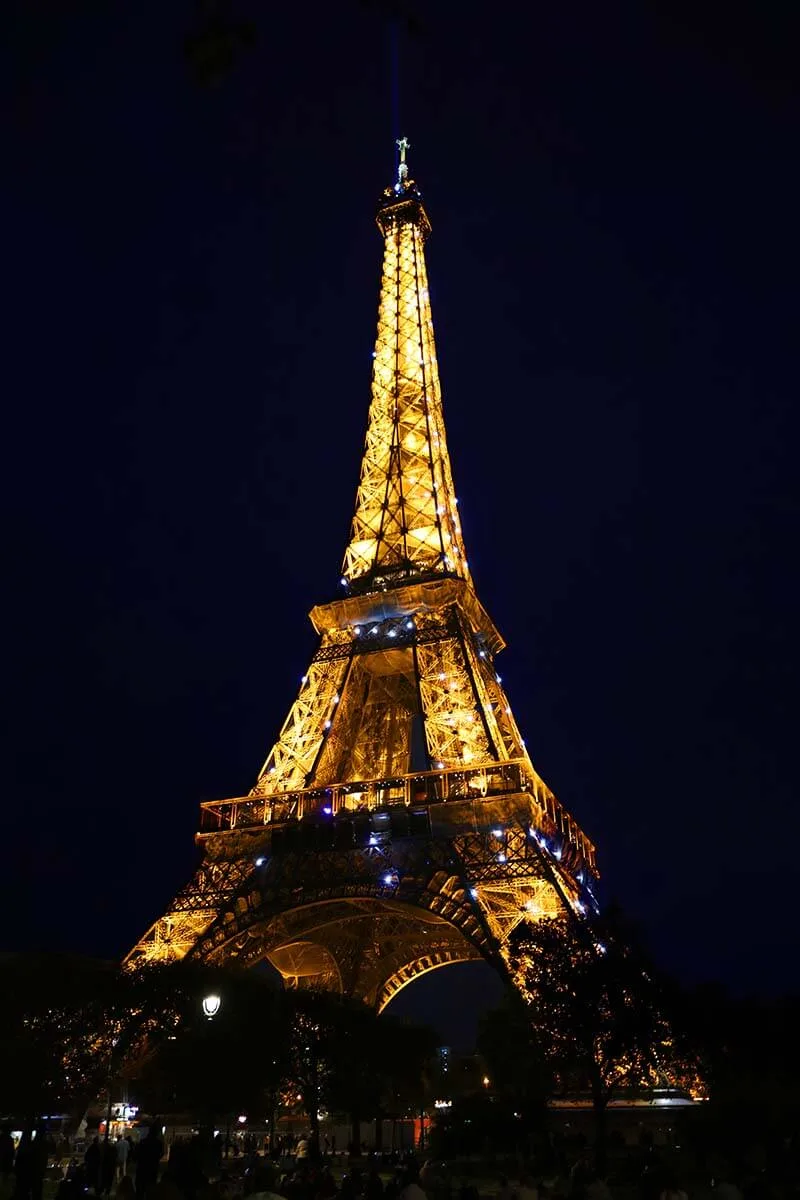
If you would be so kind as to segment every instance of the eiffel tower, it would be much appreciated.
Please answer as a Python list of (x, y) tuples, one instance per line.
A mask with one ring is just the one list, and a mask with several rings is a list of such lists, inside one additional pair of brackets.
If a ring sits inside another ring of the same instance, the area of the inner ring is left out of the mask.
[(127, 956), (130, 965), (184, 958), (254, 965), (269, 959), (289, 986), (313, 984), (360, 997), (380, 1011), (403, 987), (424, 973), (455, 962), (483, 958), (503, 971), (508, 934), (523, 919), (589, 912), (596, 870), (594, 847), (535, 771), (494, 665), (504, 642), (476, 595), (466, 558), (447, 449), (424, 253), (431, 228), (419, 189), (409, 175), (406, 139), (400, 139), (397, 181), (383, 192), (376, 214), (384, 250), (369, 416), (355, 511), (343, 565), (340, 598), (314, 608), (309, 616), (320, 641), (288, 716), (249, 795), (201, 805), (198, 871)]

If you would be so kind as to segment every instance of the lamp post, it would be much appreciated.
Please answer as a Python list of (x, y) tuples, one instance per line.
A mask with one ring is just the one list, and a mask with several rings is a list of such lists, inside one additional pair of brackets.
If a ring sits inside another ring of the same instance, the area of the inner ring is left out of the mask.
[(106, 1112), (105, 1128), (103, 1141), (105, 1146), (110, 1141), (110, 1125), (112, 1114), (113, 1084), (115, 1076), (115, 1070), (116, 1064), (115, 1057), (115, 1053), (119, 1039), (118, 1037), (112, 1037), (111, 1042), (111, 1048), (108, 1065), (108, 1096)]

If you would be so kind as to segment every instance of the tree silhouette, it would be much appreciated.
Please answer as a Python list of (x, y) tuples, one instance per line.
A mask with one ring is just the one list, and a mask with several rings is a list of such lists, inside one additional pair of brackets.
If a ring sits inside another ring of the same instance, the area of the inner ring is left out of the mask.
[[(126, 1077), (135, 1084), (137, 1097), (147, 1111), (194, 1111), (200, 1123), (210, 1124), (242, 1113), (271, 1117), (276, 1095), (287, 1072), (287, 1012), (283, 996), (270, 979), (256, 972), (200, 968), (181, 971), (181, 963), (168, 968), (162, 980), (150, 979), (152, 967), (142, 972), (142, 983), (163, 994), (163, 1006), (172, 1010), (175, 1019), (167, 1036), (143, 1038), (139, 1052), (126, 1065)], [(221, 997), (220, 1009), (210, 1020), (202, 1010), (202, 997), (213, 991)]]
[(319, 1129), (317, 1115), (320, 1107), (340, 1112), (350, 1117), (351, 1140), (356, 1148), (361, 1144), (361, 1122), (380, 1116), (387, 1108), (393, 1112), (396, 1105), (422, 1101), (425, 1069), (435, 1050), (435, 1036), (430, 1030), (402, 1024), (355, 999), (312, 990), (302, 990), (285, 994), (291, 1009), (288, 1038), (289, 1052), (289, 1080), (296, 1085), (309, 1121), (313, 1154), (318, 1152)]
[(525, 1133), (543, 1124), (547, 1100), (552, 1090), (552, 1072), (537, 1032), (535, 1016), (518, 991), (509, 989), (499, 1007), (482, 1015), (478, 1031), (478, 1049), (486, 1067), (492, 1093), (513, 1113), (517, 1113)]
[(584, 921), (570, 918), (521, 924), (512, 935), (512, 965), (519, 987), (529, 1003), (542, 1058), (548, 1065), (557, 1088), (570, 1093), (589, 1092), (595, 1115), (595, 1142), (598, 1170), (605, 1166), (607, 1105), (617, 1091), (673, 1085), (680, 1065), (675, 1035), (666, 1015), (666, 992), (660, 978), (640, 948), (637, 937), (615, 909), (599, 917)]
[[(434, 1049), (434, 1034), (379, 1016), (359, 1001), (312, 989), (283, 991), (265, 974), (186, 961), (132, 971), (106, 962), (17, 955), (0, 960), (0, 1110), (20, 1113), (31, 1126), (43, 1112), (64, 1111), (80, 1116), (92, 1100), (105, 1093), (110, 1104), (113, 1085), (119, 1078), (129, 1081), (144, 1111), (192, 1111), (203, 1125), (243, 1114), (272, 1118), (280, 1095), (298, 1095), (309, 1120), (313, 1154), (319, 1150), (319, 1111), (325, 1107), (348, 1114), (358, 1141), (360, 1121), (373, 1118), (400, 1098), (422, 1099), (424, 1068)], [(211, 992), (222, 998), (218, 1012), (209, 1020), (202, 1010), (202, 999)]]
[(44, 1112), (77, 1110), (99, 1089), (112, 1045), (105, 1039), (99, 1044), (108, 1011), (113, 1007), (117, 971), (114, 965), (87, 959), (43, 955), (27, 956), (5, 956), (0, 965), (0, 1110), (18, 1113), (29, 1126)]
[(151, 1047), (170, 1033), (177, 1020), (190, 981), (189, 971), (158, 968), (146, 974), (131, 972), (114, 963), (65, 955), (8, 955), (0, 960), (0, 1109), (19, 1112), (30, 1123), (43, 1112), (62, 1111), (78, 1117), (90, 1101), (111, 1088), (113, 1081), (146, 1044)]

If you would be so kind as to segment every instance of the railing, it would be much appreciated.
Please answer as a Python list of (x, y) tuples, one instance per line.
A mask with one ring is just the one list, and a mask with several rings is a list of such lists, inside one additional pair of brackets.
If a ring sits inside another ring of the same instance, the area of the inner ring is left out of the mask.
[(272, 794), (264, 797), (256, 796), (204, 803), (200, 808), (206, 818), (202, 832), (271, 823), (293, 817), (300, 819), (311, 814), (331, 815), (343, 811), (367, 811), (392, 805), (433, 804), (456, 800), (477, 799), (530, 790), (523, 760), (514, 760), (468, 769), (459, 767), (401, 776), (360, 781)]
[(201, 804), (201, 835), (237, 829), (250, 829), (311, 817), (325, 818), (344, 813), (361, 813), (396, 806), (424, 806), (467, 800), (479, 800), (527, 792), (535, 803), (537, 832), (546, 837), (555, 838), (561, 851), (571, 859), (577, 857), (595, 874), (595, 848), (525, 759), (483, 764), (473, 768), (455, 767), (394, 777), (345, 783), (262, 796), (251, 796)]

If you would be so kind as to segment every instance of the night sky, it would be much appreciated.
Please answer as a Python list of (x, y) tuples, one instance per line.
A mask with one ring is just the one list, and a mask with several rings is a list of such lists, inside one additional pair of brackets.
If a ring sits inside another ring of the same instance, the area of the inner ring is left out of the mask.
[[(597, 844), (605, 887), (642, 925), (660, 962), (688, 982), (717, 977), (738, 991), (777, 993), (800, 985), (796, 948), (798, 636), (797, 331), (798, 95), (790, 83), (799, 31), (790, 6), (551, 2), (532, 5), (334, 3), (330, 4), (28, 2), (3, 9), (3, 118), (4, 657), (7, 692), (0, 875), (3, 948), (123, 954), (191, 873), (198, 802), (247, 792), (288, 709), (316, 642), (305, 613), (337, 593), (366, 420), (381, 252), (373, 207), (394, 172), (393, 137), (404, 132), (433, 226), (428, 263), (450, 450), (468, 553), (479, 594), (509, 644), (498, 664), (536, 767)], [(397, 1007), (437, 1021), (447, 1039), (468, 1039), (470, 1014), (498, 993), (488, 967), (442, 970), (408, 990)], [(392, 24), (399, 30), (399, 101), (392, 87)]]

